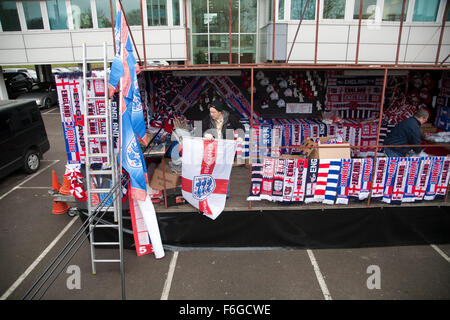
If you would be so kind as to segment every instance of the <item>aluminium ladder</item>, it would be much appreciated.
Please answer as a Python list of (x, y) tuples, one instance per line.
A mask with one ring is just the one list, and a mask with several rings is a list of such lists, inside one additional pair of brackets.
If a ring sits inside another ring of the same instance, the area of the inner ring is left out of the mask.
[[(107, 57), (107, 45), (104, 41), (103, 49), (104, 53), (103, 60), (103, 77), (98, 77), (88, 76), (87, 68), (86, 49), (86, 43), (83, 43), (83, 87), (85, 138), (86, 184), (87, 202), (89, 225), (89, 229), (92, 269), (93, 274), (96, 274), (96, 263), (120, 263), (121, 274), (122, 278), (122, 298), (125, 299), (124, 282), (123, 234), (121, 191), (121, 171), (118, 165), (117, 158), (114, 153), (114, 144), (112, 130), (111, 105), (111, 101), (108, 97), (108, 85), (109, 77)], [(94, 230), (97, 228), (112, 228), (117, 230), (118, 234), (118, 242), (96, 242), (94, 236)], [(101, 259), (97, 258), (95, 252), (96, 246), (118, 246), (119, 250), (119, 259)], [(103, 81), (104, 89), (104, 96), (89, 96), (87, 80)], [(102, 139), (106, 140), (106, 152), (91, 153), (90, 145), (93, 139)], [(98, 223), (100, 219), (95, 219), (95, 215), (99, 212), (114, 212), (114, 223)], [(93, 102), (94, 106), (97, 99), (105, 102), (104, 114), (95, 114), (95, 108), (93, 108), (90, 115), (88, 102)], [(107, 194), (106, 198), (113, 199), (109, 206), (105, 206), (102, 200), (99, 205), (95, 206), (91, 203), (95, 194), (98, 196)], [(99, 178), (102, 178), (106, 176), (111, 176), (111, 186), (108, 188), (95, 188), (94, 183), (99, 182)], [(107, 158), (107, 163), (103, 165), (101, 170), (95, 170), (92, 168), (93, 158)], [(105, 132), (96, 132), (92, 133), (89, 124), (94, 121), (97, 125), (99, 121), (104, 121), (104, 126), (97, 126), (97, 128), (105, 128), (105, 130), (97, 129)], [(100, 62), (98, 61), (88, 61), (91, 62)]]

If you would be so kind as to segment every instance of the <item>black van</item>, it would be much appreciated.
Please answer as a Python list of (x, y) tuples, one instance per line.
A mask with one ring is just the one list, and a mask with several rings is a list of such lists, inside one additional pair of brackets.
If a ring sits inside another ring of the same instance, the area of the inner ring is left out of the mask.
[(44, 153), (50, 149), (50, 145), (42, 118), (36, 102), (32, 100), (0, 100), (0, 178), (1, 178), (18, 169), (21, 168), (28, 173), (34, 173), (39, 169), (41, 160)]

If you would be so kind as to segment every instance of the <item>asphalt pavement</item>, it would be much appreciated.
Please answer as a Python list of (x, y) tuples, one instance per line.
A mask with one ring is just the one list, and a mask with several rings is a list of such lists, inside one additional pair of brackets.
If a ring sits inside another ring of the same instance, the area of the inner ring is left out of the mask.
[[(179, 314), (190, 310), (183, 301), (211, 301), (220, 300), (215, 311), (222, 315), (226, 312), (238, 313), (238, 308), (224, 310), (226, 300), (238, 300), (249, 306), (253, 300), (262, 301), (297, 300), (450, 300), (450, 243), (446, 241), (434, 241), (434, 227), (417, 225), (411, 231), (424, 241), (411, 244), (374, 246), (356, 248), (352, 247), (300, 249), (284, 248), (235, 248), (221, 249), (207, 248), (166, 250), (165, 258), (157, 259), (151, 255), (138, 257), (134, 250), (124, 250), (125, 272), (125, 296), (127, 300), (177, 300), (175, 313)], [(81, 225), (79, 217), (52, 214), (53, 203), (50, 194), (52, 170), (56, 171), (61, 183), (65, 167), (66, 156), (59, 111), (55, 108), (41, 111), (52, 147), (45, 155), (40, 170), (31, 176), (18, 171), (0, 181), (0, 274), (0, 294), (2, 300), (20, 300)], [(89, 244), (86, 240), (49, 288), (42, 287), (33, 299), (54, 300), (119, 300), (123, 299), (120, 268), (118, 263), (106, 263), (97, 265), (97, 274), (92, 274)], [(447, 207), (428, 207), (424, 209), (443, 213), (444, 219), (436, 224), (440, 231), (450, 233)], [(118, 258), (118, 251), (113, 249), (101, 249), (96, 252), (103, 258)], [(249, 313), (250, 309), (240, 308), (240, 312)], [(191, 312), (208, 311), (197, 308)]]

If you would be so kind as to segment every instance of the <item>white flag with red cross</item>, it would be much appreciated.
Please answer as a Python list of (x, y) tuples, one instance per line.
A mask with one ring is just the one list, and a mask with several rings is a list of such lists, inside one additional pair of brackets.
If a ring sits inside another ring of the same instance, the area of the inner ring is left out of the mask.
[(183, 196), (189, 203), (200, 211), (206, 216), (212, 219), (216, 219), (223, 210), (225, 206), (228, 184), (236, 150), (236, 142), (232, 140), (221, 140), (223, 139), (209, 141), (201, 138), (188, 136), (183, 138), (182, 175), (182, 192)]

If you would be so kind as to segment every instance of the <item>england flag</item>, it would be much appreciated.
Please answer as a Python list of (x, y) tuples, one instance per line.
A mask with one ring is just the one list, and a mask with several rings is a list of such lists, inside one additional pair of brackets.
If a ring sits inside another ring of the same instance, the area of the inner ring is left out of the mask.
[(183, 144), (182, 169), (182, 192), (183, 196), (190, 204), (196, 208), (206, 216), (214, 220), (218, 217), (225, 207), (226, 197), (229, 180), (236, 150), (236, 143), (232, 140), (206, 140), (196, 137), (183, 137)]

